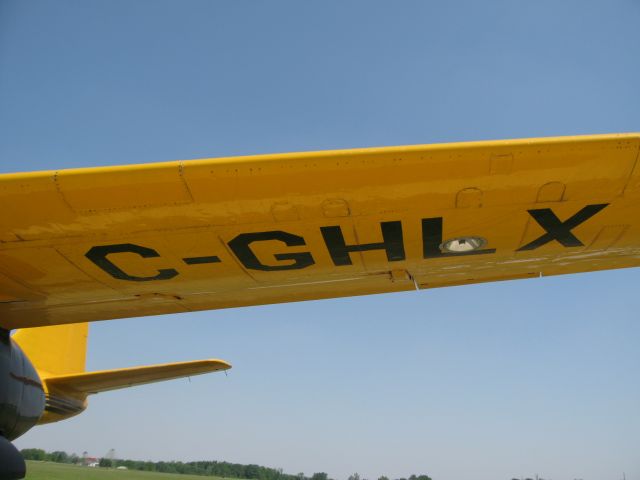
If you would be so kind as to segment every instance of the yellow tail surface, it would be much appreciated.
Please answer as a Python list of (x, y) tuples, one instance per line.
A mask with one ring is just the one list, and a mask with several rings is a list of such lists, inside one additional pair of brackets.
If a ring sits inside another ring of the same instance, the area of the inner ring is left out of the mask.
[(67, 375), (85, 372), (86, 364), (87, 341), (89, 324), (85, 323), (61, 325), (31, 328), (18, 330), (12, 337), (18, 344), (31, 361), (42, 379), (54, 376)]
[(85, 394), (93, 393), (194, 375), (229, 369), (230, 365), (223, 360), (213, 359), (157, 365), (127, 368), (94, 372), (86, 372), (86, 360), (88, 329), (88, 323), (82, 323), (24, 329), (18, 330), (12, 337), (20, 346), (47, 385), (59, 387)]
[(42, 424), (62, 420), (81, 413), (87, 406), (87, 396), (96, 393), (150, 383), (230, 369), (231, 365), (222, 360), (212, 359), (88, 372), (86, 372), (86, 360), (88, 329), (88, 323), (80, 323), (22, 329), (16, 332), (12, 338), (22, 349), (38, 372), (43, 383), (46, 397), (45, 411), (38, 423)]
[(80, 396), (93, 394), (123, 388), (186, 377), (230, 369), (231, 367), (227, 362), (217, 359), (201, 360), (135, 367), (56, 376), (46, 379), (46, 383), (49, 389), (63, 390), (70, 393), (75, 392)]

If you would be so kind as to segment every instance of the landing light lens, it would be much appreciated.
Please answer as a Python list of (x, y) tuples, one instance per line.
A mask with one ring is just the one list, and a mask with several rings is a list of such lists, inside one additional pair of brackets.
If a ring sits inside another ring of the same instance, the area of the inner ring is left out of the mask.
[(448, 240), (439, 246), (444, 252), (459, 253), (468, 252), (480, 249), (487, 244), (485, 239), (481, 237), (471, 236), (473, 237), (460, 237)]

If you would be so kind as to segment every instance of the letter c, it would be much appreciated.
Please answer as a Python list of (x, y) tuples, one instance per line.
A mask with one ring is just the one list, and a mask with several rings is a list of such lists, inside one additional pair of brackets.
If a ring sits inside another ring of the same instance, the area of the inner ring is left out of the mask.
[(164, 280), (170, 279), (178, 275), (178, 271), (171, 269), (159, 269), (157, 275), (148, 277), (142, 277), (130, 275), (124, 271), (107, 258), (109, 254), (122, 253), (134, 253), (144, 258), (151, 258), (160, 256), (154, 249), (128, 243), (126, 244), (119, 244), (99, 246), (92, 247), (85, 255), (88, 259), (101, 269), (116, 279), (139, 282), (143, 281)]

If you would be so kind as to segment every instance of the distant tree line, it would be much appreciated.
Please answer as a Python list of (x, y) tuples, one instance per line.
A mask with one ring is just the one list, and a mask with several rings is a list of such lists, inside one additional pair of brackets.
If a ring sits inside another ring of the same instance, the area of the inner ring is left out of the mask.
[(63, 451), (46, 452), (45, 450), (39, 449), (32, 448), (20, 450), (23, 456), (26, 460), (48, 461), (59, 463), (77, 464), (82, 462), (82, 458), (75, 454), (69, 454)]
[[(286, 474), (280, 469), (265, 467), (253, 464), (248, 465), (214, 461), (197, 461), (191, 462), (169, 461), (161, 461), (157, 462), (134, 460), (101, 458), (98, 466), (108, 468), (125, 467), (130, 470), (149, 471), (154, 472), (208, 476), (214, 476), (235, 479), (260, 480), (331, 480), (327, 473), (321, 472), (315, 473), (309, 477), (302, 473), (294, 474)], [(83, 463), (83, 458), (74, 453), (70, 454), (62, 451), (47, 452), (41, 449), (30, 448), (21, 450), (23, 457), (27, 460), (47, 461), (59, 463), (78, 464)], [(412, 475), (406, 478), (394, 479), (397, 480), (433, 480), (427, 475)], [(349, 476), (348, 480), (363, 480), (358, 473)], [(381, 476), (377, 480), (391, 480), (385, 476)]]

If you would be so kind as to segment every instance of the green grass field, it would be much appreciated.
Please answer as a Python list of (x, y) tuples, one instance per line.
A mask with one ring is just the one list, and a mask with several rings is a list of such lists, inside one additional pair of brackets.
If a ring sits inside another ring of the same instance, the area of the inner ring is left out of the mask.
[(192, 480), (196, 479), (201, 480), (207, 479), (216, 480), (224, 480), (220, 477), (210, 477), (159, 473), (125, 470), (93, 468), (47, 462), (27, 461), (27, 473), (26, 480), (113, 480), (117, 479), (126, 480)]

